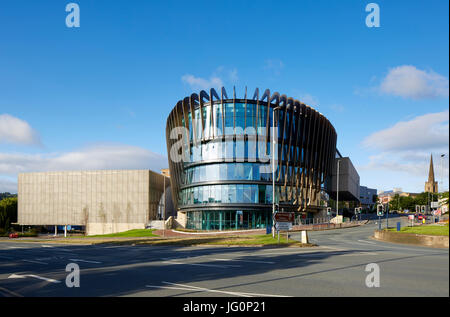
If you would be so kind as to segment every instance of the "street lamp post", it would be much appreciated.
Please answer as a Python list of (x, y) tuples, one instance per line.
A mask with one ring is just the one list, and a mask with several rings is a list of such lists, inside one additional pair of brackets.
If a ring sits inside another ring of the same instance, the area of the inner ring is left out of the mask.
[(276, 107), (275, 106), (272, 110), (273, 115), (272, 118), (272, 187), (273, 191), (272, 194), (272, 203), (273, 207), (272, 212), (272, 223), (273, 221), (272, 234), (273, 238), (275, 238), (275, 223), (274, 219), (275, 211), (275, 146), (277, 141), (275, 137), (275, 111), (280, 109), (282, 107), (280, 106)]
[(442, 194), (444, 192), (443, 187), (444, 183), (443, 178), (443, 158), (444, 158), (446, 154), (441, 154), (440, 159), (441, 157), (441, 186), (440, 186), (442, 190)]
[(338, 159), (337, 162), (337, 183), (336, 200), (336, 221), (338, 221), (339, 209), (338, 202), (339, 204), (339, 175), (340, 159)]

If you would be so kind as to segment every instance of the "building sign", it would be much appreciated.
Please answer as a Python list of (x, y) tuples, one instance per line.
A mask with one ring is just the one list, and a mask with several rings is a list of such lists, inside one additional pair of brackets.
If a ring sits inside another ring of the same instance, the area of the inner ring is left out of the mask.
[(277, 223), (280, 222), (285, 222), (290, 223), (294, 222), (294, 213), (284, 212), (277, 212), (279, 213), (275, 213), (275, 220)]

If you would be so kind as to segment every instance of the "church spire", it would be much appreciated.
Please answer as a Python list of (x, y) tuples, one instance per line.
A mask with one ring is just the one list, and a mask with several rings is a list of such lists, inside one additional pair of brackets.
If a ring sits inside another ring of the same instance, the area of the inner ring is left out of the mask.
[(433, 158), (431, 153), (430, 164), (429, 171), (428, 182), (433, 183), (435, 182), (434, 172), (433, 163)]
[(433, 158), (431, 153), (429, 171), (428, 180), (425, 184), (425, 192), (437, 193), (438, 191), (438, 186), (437, 182), (435, 182), (434, 170), (433, 165)]

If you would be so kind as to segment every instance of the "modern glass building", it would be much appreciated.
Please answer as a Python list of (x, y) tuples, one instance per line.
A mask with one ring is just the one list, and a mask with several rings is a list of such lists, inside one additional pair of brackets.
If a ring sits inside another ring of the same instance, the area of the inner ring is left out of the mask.
[[(166, 133), (172, 193), (178, 214), (178, 222), (184, 222), (185, 228), (205, 230), (218, 230), (264, 228), (272, 223), (272, 205), (275, 193), (275, 202), (283, 211), (291, 211), (310, 217), (321, 209), (320, 202), (320, 194), (325, 180), (329, 175), (335, 157), (337, 136), (334, 128), (328, 120), (319, 112), (299, 101), (267, 90), (261, 96), (257, 88), (252, 98), (248, 98), (246, 90), (242, 99), (237, 99), (234, 89), (230, 99), (223, 87), (219, 95), (214, 89), (210, 89), (209, 93), (203, 90), (179, 101), (171, 112), (167, 120)], [(272, 162), (275, 162), (275, 191), (272, 185)], [(272, 154), (273, 138), (276, 142), (275, 150)], [(274, 154), (275, 160), (270, 160)]]

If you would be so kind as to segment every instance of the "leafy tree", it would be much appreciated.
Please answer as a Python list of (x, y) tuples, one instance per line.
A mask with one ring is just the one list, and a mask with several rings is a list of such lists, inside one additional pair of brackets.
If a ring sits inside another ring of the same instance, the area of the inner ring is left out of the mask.
[(4, 229), (6, 231), (8, 230), (13, 222), (17, 222), (17, 201), (18, 201), (17, 197), (7, 197), (9, 198), (5, 198), (0, 201), (0, 228)]

